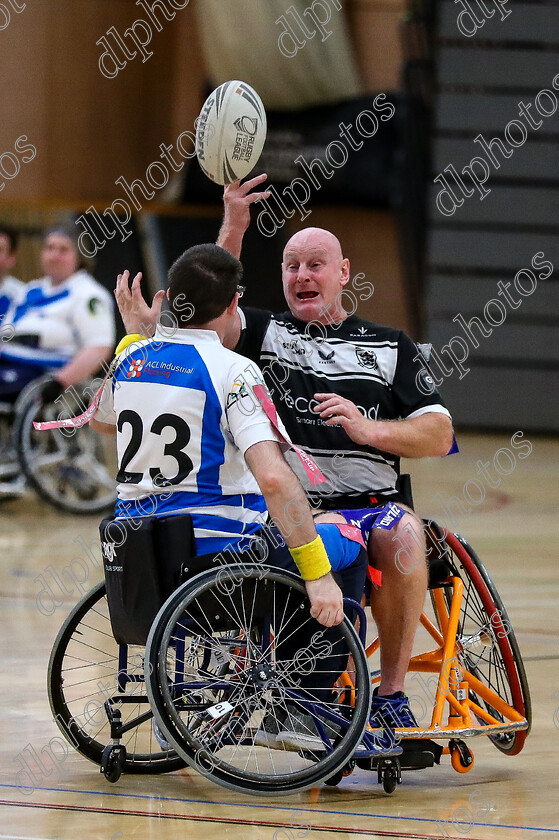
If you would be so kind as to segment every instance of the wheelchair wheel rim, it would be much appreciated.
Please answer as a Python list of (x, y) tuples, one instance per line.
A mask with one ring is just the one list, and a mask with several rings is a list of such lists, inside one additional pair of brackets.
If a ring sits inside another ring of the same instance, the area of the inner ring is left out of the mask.
[[(300, 693), (290, 685), (289, 675), (279, 667), (282, 663), (274, 660), (273, 649), (262, 633), (259, 639), (248, 621), (232, 639), (230, 630), (223, 630), (221, 638), (214, 627), (187, 626), (193, 617), (198, 621), (201, 614), (197, 604), (214, 589), (215, 573), (199, 575), (194, 584), (186, 584), (166, 602), (155, 621), (146, 647), (146, 681), (150, 698), (158, 723), (184, 760), (207, 777), (226, 787), (254, 794), (287, 793), (312, 787), (345, 765), (361, 738), (367, 722), (370, 702), (370, 683), (364, 651), (351, 624), (346, 620), (343, 626), (343, 636), (356, 660), (358, 691), (361, 701), (350, 715), (350, 723), (340, 724), (341, 706), (335, 709), (327, 703), (315, 703), (305, 689)], [(202, 630), (226, 641), (224, 646), (242, 648), (242, 654), (229, 655), (228, 675), (216, 678), (213, 671), (203, 690), (213, 686), (215, 707), (224, 699), (234, 708), (215, 724), (200, 722), (201, 712), (184, 711), (184, 688), (192, 685), (201, 686), (200, 669), (191, 661), (193, 679), (188, 679), (181, 673), (184, 684), (176, 681), (177, 639), (184, 632), (191, 639), (203, 635)], [(252, 739), (271, 707), (283, 708), (284, 704), (290, 712), (293, 706), (315, 726), (336, 722), (344, 733), (339, 743), (324, 755), (305, 750), (289, 752), (255, 745)], [(304, 587), (295, 575), (267, 570), (265, 587), (272, 588), (278, 601), (286, 595), (281, 586), (296, 591), (299, 602), (304, 594)], [(262, 568), (242, 566), (243, 581), (254, 582), (255, 590), (245, 602), (248, 617), (262, 581)], [(259, 689), (252, 681), (255, 670), (269, 668), (273, 678)], [(273, 612), (270, 621), (279, 650), (283, 632), (280, 617)], [(221, 605), (231, 625), (242, 623), (222, 599)], [(292, 618), (287, 609), (281, 617), (285, 629)], [(168, 652), (174, 649), (174, 662), (168, 663)]]
[(107, 442), (99, 436), (88, 426), (73, 430), (35, 431), (32, 422), (40, 416), (44, 419), (57, 419), (61, 409), (55, 404), (45, 407), (44, 413), (40, 402), (33, 398), (23, 406), (14, 431), (21, 468), (33, 489), (44, 499), (56, 507), (73, 513), (84, 514), (100, 513), (112, 507), (116, 500), (116, 485), (115, 481), (116, 463), (112, 463), (114, 456), (114, 441)]

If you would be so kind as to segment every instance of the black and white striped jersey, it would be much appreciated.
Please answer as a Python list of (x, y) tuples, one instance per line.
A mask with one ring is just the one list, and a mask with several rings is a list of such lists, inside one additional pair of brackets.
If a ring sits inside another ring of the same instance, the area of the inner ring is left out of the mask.
[[(366, 417), (373, 420), (392, 420), (416, 417), (428, 412), (449, 414), (437, 390), (427, 394), (418, 387), (418, 378), (428, 377), (430, 387), (434, 387), (418, 355), (417, 346), (402, 331), (368, 322), (352, 315), (340, 323), (326, 326), (308, 325), (294, 318), (290, 312), (275, 314), (257, 309), (247, 308), (240, 312), (243, 331), (236, 351), (257, 363), (261, 368), (279, 414), (292, 440), (313, 457), (328, 480), (326, 485), (321, 485), (321, 495), (358, 495), (371, 492), (394, 495), (399, 472), (399, 457), (371, 447), (354, 443), (341, 426), (329, 426), (312, 410), (317, 404), (314, 393), (335, 393), (355, 403)], [(294, 453), (287, 453), (286, 458), (308, 491), (310, 485)]]

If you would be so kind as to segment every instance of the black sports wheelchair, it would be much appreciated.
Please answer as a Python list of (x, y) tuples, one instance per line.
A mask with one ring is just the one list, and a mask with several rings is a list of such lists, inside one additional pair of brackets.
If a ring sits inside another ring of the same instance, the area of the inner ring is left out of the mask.
[[(61, 731), (78, 752), (99, 765), (108, 782), (116, 782), (123, 773), (149, 774), (175, 771), (188, 765), (221, 786), (252, 794), (287, 794), (325, 783), (335, 786), (356, 767), (374, 771), (388, 794), (401, 782), (401, 770), (431, 767), (448, 753), (455, 771), (466, 773), (473, 768), (473, 755), (466, 742), (470, 737), (485, 734), (504, 754), (515, 755), (522, 749), (531, 721), (529, 690), (515, 637), (494, 585), (474, 551), (458, 535), (444, 534), (431, 522), (427, 527), (431, 606), (420, 616), (426, 648), (410, 660), (409, 671), (431, 676), (432, 707), (417, 729), (395, 729), (392, 737), (404, 747), (400, 757), (379, 757), (369, 719), (372, 686), (380, 680), (379, 670), (369, 670), (368, 659), (379, 647), (376, 639), (365, 648), (366, 618), (360, 605), (345, 598), (345, 618), (339, 628), (324, 629), (311, 616), (303, 583), (297, 575), (255, 561), (221, 566), (212, 555), (195, 557), (192, 524), (189, 517), (146, 518), (125, 530), (121, 523), (105, 519), (100, 528), (106, 577), (71, 612), (57, 636), (49, 662), (48, 687), (51, 710)], [(300, 737), (276, 747), (286, 722)]]
[(113, 508), (116, 498), (114, 476), (117, 469), (113, 441), (97, 434), (87, 425), (73, 429), (56, 429), (38, 432), (34, 429), (33, 422), (70, 418), (83, 412), (90, 402), (94, 392), (93, 384), (88, 381), (67, 390), (55, 402), (44, 404), (39, 395), (42, 387), (52, 378), (49, 373), (32, 380), (22, 391), (14, 403), (0, 401), (0, 499), (9, 495), (10, 484), (21, 489), (26, 483), (44, 500), (57, 509), (76, 514), (98, 514)]

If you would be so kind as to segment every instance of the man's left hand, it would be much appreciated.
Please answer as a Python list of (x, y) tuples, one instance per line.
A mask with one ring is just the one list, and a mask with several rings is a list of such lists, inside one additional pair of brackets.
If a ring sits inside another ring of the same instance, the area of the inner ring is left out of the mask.
[(368, 420), (353, 402), (336, 394), (317, 393), (313, 396), (321, 404), (313, 409), (320, 414), (321, 418), (326, 421), (326, 425), (331, 426), (338, 424), (342, 426), (350, 438), (356, 443), (366, 445), (374, 445), (373, 436), (374, 421)]

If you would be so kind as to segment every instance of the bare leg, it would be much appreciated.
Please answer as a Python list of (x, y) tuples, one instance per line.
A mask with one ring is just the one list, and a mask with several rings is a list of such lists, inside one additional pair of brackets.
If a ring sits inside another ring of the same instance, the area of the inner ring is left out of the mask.
[(383, 697), (403, 690), (405, 677), (412, 652), (414, 638), (424, 604), (427, 587), (427, 568), (425, 560), (425, 541), (422, 524), (409, 508), (405, 508), (407, 512), (392, 530), (372, 529), (369, 541), (369, 558), (371, 563), (382, 572), (382, 584), (381, 588), (373, 587), (371, 594), (371, 611), (377, 626), (380, 642), (381, 680), (378, 693)]

